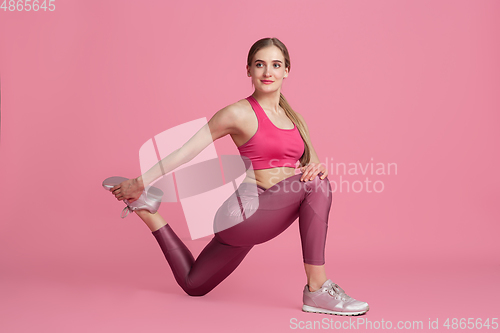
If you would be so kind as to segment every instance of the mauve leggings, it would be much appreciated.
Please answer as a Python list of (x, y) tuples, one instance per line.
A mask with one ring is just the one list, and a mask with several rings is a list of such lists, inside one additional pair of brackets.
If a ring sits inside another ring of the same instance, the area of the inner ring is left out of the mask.
[(328, 177), (322, 180), (317, 175), (312, 181), (300, 182), (301, 173), (283, 180), (266, 190), (258, 185), (247, 183), (241, 183), (237, 190), (226, 200), (218, 210), (214, 219), (214, 237), (201, 252), (196, 260), (185, 245), (174, 232), (168, 224), (153, 232), (171, 268), (177, 282), (188, 295), (201, 296), (208, 293), (234, 271), (254, 245), (268, 241), (283, 232), (298, 218), (304, 264), (323, 265), (325, 261), (324, 257), (329, 213), (332, 200), (332, 192)]

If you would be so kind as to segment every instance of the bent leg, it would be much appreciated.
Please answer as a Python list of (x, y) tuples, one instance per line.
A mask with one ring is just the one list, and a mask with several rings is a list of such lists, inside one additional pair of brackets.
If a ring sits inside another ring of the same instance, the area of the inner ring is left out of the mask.
[(325, 250), (329, 216), (332, 200), (332, 192), (330, 183), (328, 177), (322, 180), (318, 177), (306, 183), (307, 194), (300, 206), (299, 221), (299, 226), (302, 246), (303, 260), (305, 264), (321, 266), (325, 264)]
[(191, 296), (201, 296), (207, 294), (233, 272), (253, 246), (238, 247), (224, 244), (213, 238), (205, 248), (201, 252), (196, 260), (185, 245), (167, 224), (152, 233), (158, 242), (169, 264), (177, 282), (186, 293)]
[[(282, 233), (298, 218), (304, 263), (312, 265), (323, 265), (325, 261), (325, 250), (329, 213), (332, 201), (332, 191), (328, 177), (321, 179), (317, 177), (310, 181), (300, 182), (301, 174), (297, 174), (279, 182), (265, 191), (259, 190), (256, 196), (253, 184), (242, 184), (239, 189), (241, 200), (236, 200), (237, 196), (233, 195), (219, 210), (221, 217), (215, 219), (216, 229), (220, 230), (216, 234), (216, 238), (223, 243), (238, 246), (243, 246), (259, 244), (268, 241)], [(231, 219), (225, 217), (229, 214)]]

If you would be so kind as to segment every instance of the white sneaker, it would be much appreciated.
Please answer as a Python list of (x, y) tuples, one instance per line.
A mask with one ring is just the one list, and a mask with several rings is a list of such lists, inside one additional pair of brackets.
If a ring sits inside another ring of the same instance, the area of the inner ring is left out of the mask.
[(356, 300), (347, 295), (341, 287), (334, 283), (329, 279), (323, 284), (321, 288), (313, 292), (308, 291), (310, 286), (306, 285), (303, 292), (303, 305), (302, 310), (306, 312), (322, 313), (327, 314), (351, 316), (364, 314), (370, 309), (367, 303)]

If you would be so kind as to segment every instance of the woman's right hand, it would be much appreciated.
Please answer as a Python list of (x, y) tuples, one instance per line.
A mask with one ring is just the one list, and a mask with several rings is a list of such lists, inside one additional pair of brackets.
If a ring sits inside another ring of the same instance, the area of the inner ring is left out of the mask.
[(117, 199), (118, 200), (123, 200), (127, 199), (129, 203), (136, 201), (141, 195), (144, 190), (143, 181), (142, 183), (141, 177), (134, 179), (129, 179), (115, 186), (110, 190)]

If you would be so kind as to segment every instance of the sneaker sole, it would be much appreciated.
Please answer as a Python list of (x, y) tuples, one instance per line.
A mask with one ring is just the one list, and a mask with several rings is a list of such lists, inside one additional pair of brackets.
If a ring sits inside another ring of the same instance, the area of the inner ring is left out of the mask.
[(350, 316), (355, 316), (360, 315), (366, 313), (369, 309), (369, 308), (363, 311), (353, 312), (338, 312), (310, 306), (306, 305), (303, 305), (302, 310), (302, 311), (306, 312), (315, 313), (320, 313), (333, 315)]

